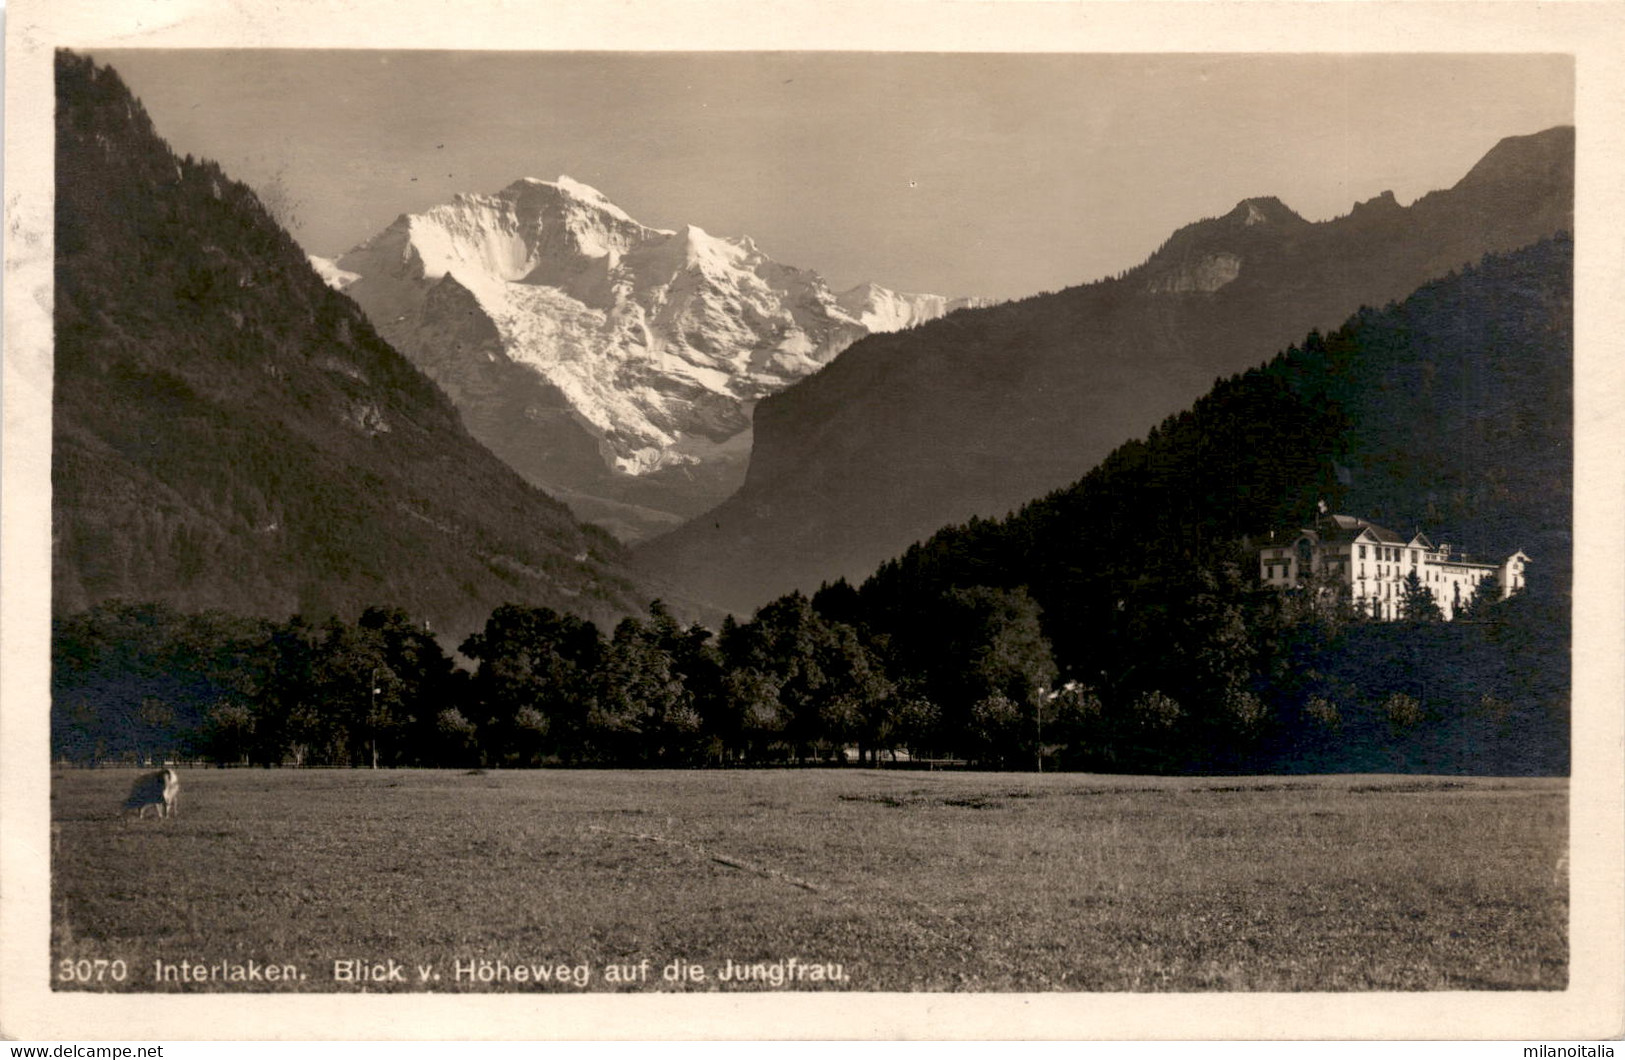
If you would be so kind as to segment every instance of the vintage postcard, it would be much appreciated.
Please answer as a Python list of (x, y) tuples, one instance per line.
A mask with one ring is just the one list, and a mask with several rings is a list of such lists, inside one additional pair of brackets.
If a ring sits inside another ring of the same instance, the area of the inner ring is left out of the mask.
[(1292, 1039), (1512, 1039), (1606, 1048), (1625, 1028), (1620, 540), (1621, 14), (1617, 5), (911, 3), (323, 5), (23, 3), (7, 19), (6, 252), (0, 1034), (19, 1039)]

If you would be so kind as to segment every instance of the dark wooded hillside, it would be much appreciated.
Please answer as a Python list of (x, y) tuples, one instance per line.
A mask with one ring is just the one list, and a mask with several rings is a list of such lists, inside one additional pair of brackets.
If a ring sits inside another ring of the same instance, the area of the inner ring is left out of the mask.
[(249, 616), (354, 614), (383, 599), (453, 636), (473, 630), (496, 605), (513, 601), (567, 608), (608, 620), (642, 606), (617, 543), (523, 481), (469, 436), (443, 393), (381, 339), (353, 302), (326, 286), (251, 189), (230, 179), (213, 162), (175, 157), (115, 71), (65, 51), (58, 56), (54, 451), (54, 609), (59, 615), (113, 598), (163, 601), (185, 609), (218, 608)]
[[(1037, 602), (1061, 675), (1088, 686), (1125, 713), (1115, 739), (1126, 759), (1147, 760), (1127, 733), (1146, 721), (1125, 719), (1157, 695), (1178, 706), (1185, 733), (1135, 736), (1187, 763), (1235, 746), (1232, 708), (1257, 712), (1257, 735), (1301, 744), (1301, 713), (1314, 698), (1370, 708), (1397, 692), (1436, 706), (1490, 700), (1503, 715), (1515, 702), (1535, 716), (1530, 752), (1542, 763), (1566, 762), (1572, 473), (1572, 243), (1562, 235), (1427, 285), (1396, 306), (1362, 311), (1331, 335), (1313, 334), (1263, 367), (1225, 380), (1189, 410), (1117, 449), (1093, 472), (1002, 520), (976, 520), (944, 529), (881, 567), (857, 591), (836, 582), (814, 598), (890, 647), (894, 679), (927, 681), (937, 668), (944, 598), (974, 585), (1027, 593)], [(1523, 548), (1533, 559), (1528, 593), (1497, 608), (1497, 624), (1462, 622), (1426, 629), (1370, 623), (1256, 589), (1257, 550), (1272, 532), (1311, 524), (1320, 501), (1409, 533), (1416, 527), (1490, 562)], [(1331, 756), (1349, 768), (1383, 765), (1381, 752)], [(1248, 761), (1264, 752), (1252, 741)]]
[(910, 331), (865, 337), (819, 373), (759, 403), (748, 481), (728, 503), (637, 549), (637, 562), (692, 595), (743, 614), (778, 594), (844, 576), (854, 581), (943, 525), (1007, 514), (1026, 501), (1077, 480), (1116, 447), (1198, 400), (1220, 378), (1247, 369), (1314, 329), (1335, 329), (1362, 305), (1381, 306), (1492, 252), (1510, 251), (1572, 228), (1574, 129), (1556, 128), (1499, 143), (1456, 185), (1404, 206), (1382, 195), (1329, 222), (1308, 222), (1271, 197), (1246, 200), (1228, 214), (1182, 227), (1142, 265), (1118, 277), (993, 307), (963, 310)]

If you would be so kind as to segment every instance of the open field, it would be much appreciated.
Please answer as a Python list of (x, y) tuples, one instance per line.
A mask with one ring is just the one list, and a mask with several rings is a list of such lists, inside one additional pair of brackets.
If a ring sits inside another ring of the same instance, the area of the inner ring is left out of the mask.
[[(1185, 778), (835, 770), (678, 772), (224, 771), (185, 770), (178, 818), (133, 820), (119, 814), (132, 772), (70, 769), (54, 776), (53, 977), (56, 987), (110, 990), (461, 990), (776, 989), (773, 981), (718, 982), (728, 962), (786, 973), (780, 989), (1051, 991), (1563, 989), (1567, 978), (1567, 780), (1397, 777)], [(403, 982), (334, 981), (334, 962), (354, 959), (388, 977), (393, 960)], [(704, 981), (666, 982), (661, 970), (675, 959), (706, 970)], [(204, 982), (154, 981), (185, 961), (210, 969)], [(253, 967), (292, 965), (293, 982), (252, 981)], [(547, 968), (546, 983), (497, 978), (506, 967)], [(94, 970), (96, 958), (124, 961), (122, 983)], [(842, 978), (794, 980), (797, 962)]]

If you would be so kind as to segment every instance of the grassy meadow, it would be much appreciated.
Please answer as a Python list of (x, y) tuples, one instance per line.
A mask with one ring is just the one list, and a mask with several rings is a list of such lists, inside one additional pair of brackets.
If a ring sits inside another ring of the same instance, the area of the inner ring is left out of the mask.
[[(704, 771), (281, 771), (184, 769), (178, 817), (136, 820), (120, 811), (133, 771), (64, 769), (53, 776), (53, 986), (97, 990), (620, 990), (1097, 991), (1563, 989), (1567, 978), (1567, 780), (1350, 776), (1237, 779), (833, 770)], [(477, 978), (496, 966), (566, 968), (587, 984)], [(303, 977), (290, 983), (230, 980), (252, 964), (294, 965)], [(335, 981), (334, 961), (354, 960), (406, 981)], [(97, 959), (124, 961), (125, 981), (75, 979)], [(183, 961), (214, 968), (213, 979), (154, 981)], [(718, 980), (730, 962), (785, 979)], [(671, 961), (704, 970), (705, 979), (665, 980)], [(826, 977), (795, 980), (790, 958)]]

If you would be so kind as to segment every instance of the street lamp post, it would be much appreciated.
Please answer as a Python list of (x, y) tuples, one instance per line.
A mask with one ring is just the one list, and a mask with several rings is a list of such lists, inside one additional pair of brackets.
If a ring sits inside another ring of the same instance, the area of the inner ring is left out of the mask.
[(1035, 699), (1035, 713), (1037, 740), (1035, 751), (1036, 756), (1037, 772), (1041, 774), (1043, 770), (1043, 758), (1042, 713), (1044, 704), (1048, 696), (1047, 690), (1041, 690)]

